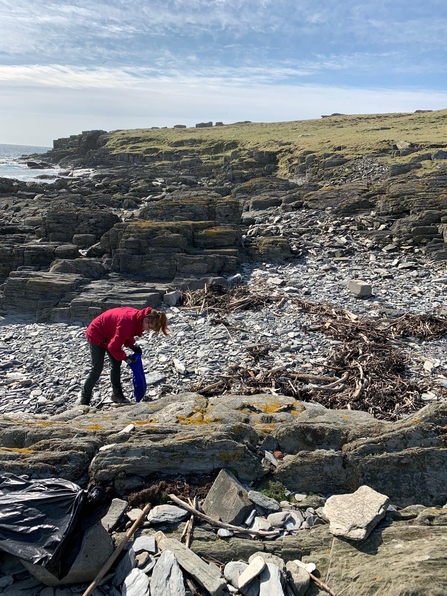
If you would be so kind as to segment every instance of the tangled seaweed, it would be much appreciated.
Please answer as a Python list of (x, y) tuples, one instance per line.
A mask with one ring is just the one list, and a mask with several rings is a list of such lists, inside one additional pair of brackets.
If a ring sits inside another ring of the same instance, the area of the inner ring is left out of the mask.
[[(366, 411), (379, 419), (394, 420), (419, 409), (422, 405), (420, 394), (427, 389), (405, 378), (407, 359), (395, 345), (396, 337), (409, 337), (427, 340), (443, 336), (447, 331), (447, 318), (431, 315), (413, 315), (407, 314), (392, 322), (360, 318), (342, 308), (335, 308), (329, 304), (319, 304), (297, 299), (289, 299), (296, 308), (316, 315), (321, 320), (311, 328), (341, 342), (340, 346), (331, 354), (324, 366), (330, 373), (323, 375), (315, 375), (282, 366), (269, 367), (270, 351), (276, 348), (271, 344), (261, 344), (249, 347), (245, 363), (233, 365), (219, 379), (207, 382), (204, 378), (192, 387), (205, 396), (222, 395), (226, 393), (242, 393), (247, 395), (266, 392), (291, 396), (303, 401), (312, 401), (333, 409), (349, 409)], [(260, 292), (251, 292), (247, 286), (228, 289), (223, 286), (210, 286), (202, 290), (185, 293), (183, 305), (190, 307), (197, 307), (210, 313), (212, 322), (231, 327), (225, 319), (228, 313), (237, 310), (258, 309), (275, 302), (279, 307), (286, 298)]]

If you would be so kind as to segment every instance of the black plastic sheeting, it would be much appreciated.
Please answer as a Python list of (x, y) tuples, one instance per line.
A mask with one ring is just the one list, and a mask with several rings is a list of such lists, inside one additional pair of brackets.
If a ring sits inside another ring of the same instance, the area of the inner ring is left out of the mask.
[(110, 501), (102, 487), (95, 487), (86, 492), (77, 485), (64, 479), (55, 478), (32, 480), (10, 474), (0, 475), (0, 550), (20, 558), (31, 563), (40, 565), (60, 579), (67, 574), (79, 551), (85, 530), (97, 522), (107, 511)]

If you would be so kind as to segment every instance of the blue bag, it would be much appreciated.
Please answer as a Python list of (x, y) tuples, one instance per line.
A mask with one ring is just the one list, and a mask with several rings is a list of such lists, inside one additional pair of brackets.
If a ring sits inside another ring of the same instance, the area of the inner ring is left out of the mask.
[(136, 402), (140, 402), (144, 396), (146, 392), (147, 386), (145, 375), (142, 362), (142, 358), (140, 353), (136, 353), (133, 355), (135, 362), (128, 364), (132, 370), (133, 376), (134, 396)]

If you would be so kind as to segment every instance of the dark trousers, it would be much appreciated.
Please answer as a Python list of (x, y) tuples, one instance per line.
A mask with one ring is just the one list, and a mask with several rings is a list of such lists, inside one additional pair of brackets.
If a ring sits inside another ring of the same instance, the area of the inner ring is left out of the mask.
[(110, 361), (110, 375), (112, 387), (115, 390), (121, 390), (121, 361), (116, 360), (106, 349), (89, 343), (91, 355), (92, 368), (84, 384), (82, 392), (82, 397), (90, 398), (95, 384), (98, 381), (104, 367), (105, 354), (107, 353)]

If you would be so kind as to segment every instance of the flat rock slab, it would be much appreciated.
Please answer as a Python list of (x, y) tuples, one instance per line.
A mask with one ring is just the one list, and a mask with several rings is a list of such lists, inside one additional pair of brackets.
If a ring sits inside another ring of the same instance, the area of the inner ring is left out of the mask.
[(141, 570), (134, 568), (125, 579), (123, 584), (122, 591), (122, 596), (149, 596), (150, 593), (149, 588), (149, 578)]
[(330, 520), (330, 530), (333, 535), (353, 540), (364, 540), (379, 522), (385, 516), (387, 508), (390, 502), (387, 496), (379, 493), (367, 486), (362, 486), (352, 494), (346, 495), (334, 495), (327, 500), (323, 510), (324, 515)]
[(232, 474), (225, 470), (221, 470), (202, 504), (202, 508), (205, 514), (214, 519), (230, 524), (238, 525), (245, 520), (247, 516), (254, 507), (249, 499), (247, 491), (243, 486)]
[(258, 556), (253, 558), (253, 559), (242, 573), (238, 576), (238, 588), (241, 590), (245, 588), (253, 579), (259, 576), (264, 569), (266, 565), (265, 560), (260, 556)]
[(128, 506), (128, 502), (122, 499), (114, 498), (112, 501), (107, 513), (101, 520), (103, 526), (108, 532), (112, 531), (126, 510)]
[(151, 596), (184, 596), (186, 593), (183, 575), (175, 556), (172, 551), (166, 550), (161, 555), (154, 567), (150, 583)]
[(275, 564), (271, 563), (267, 563), (264, 569), (260, 575), (260, 587), (259, 596), (285, 596), (284, 591), (282, 585), (282, 575), (280, 570)]
[(188, 573), (193, 576), (202, 587), (209, 592), (211, 596), (220, 596), (226, 589), (227, 583), (220, 575), (217, 568), (206, 563), (190, 549), (185, 546), (177, 540), (165, 537), (162, 532), (158, 532), (155, 536), (159, 549), (163, 552), (167, 550), (172, 551), (180, 566)]
[(185, 519), (189, 514), (186, 510), (174, 505), (164, 504), (166, 505), (162, 505), (156, 506), (152, 509), (150, 511), (147, 516), (147, 520), (153, 524), (164, 523), (177, 523)]

